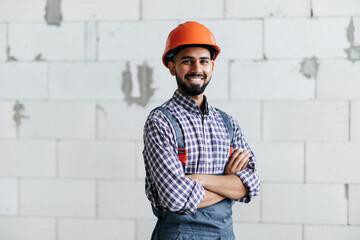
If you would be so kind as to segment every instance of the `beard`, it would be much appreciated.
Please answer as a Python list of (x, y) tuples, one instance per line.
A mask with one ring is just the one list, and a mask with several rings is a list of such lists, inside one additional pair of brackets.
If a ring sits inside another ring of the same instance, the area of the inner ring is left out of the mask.
[[(196, 85), (189, 86), (179, 78), (177, 74), (175, 74), (176, 80), (179, 88), (187, 95), (192, 96), (196, 96), (202, 94), (205, 90), (208, 84), (210, 83), (211, 77), (210, 78), (208, 82), (203, 84), (202, 86)], [(192, 76), (200, 76), (205, 78), (206, 80), (206, 76), (194, 74), (187, 74), (189, 75), (185, 75), (185, 78)]]

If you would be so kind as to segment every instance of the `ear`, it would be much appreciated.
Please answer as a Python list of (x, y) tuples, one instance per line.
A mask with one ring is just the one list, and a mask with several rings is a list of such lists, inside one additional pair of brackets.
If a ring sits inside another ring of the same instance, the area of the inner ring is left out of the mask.
[(173, 61), (169, 61), (168, 64), (168, 68), (172, 76), (175, 76), (175, 65)]

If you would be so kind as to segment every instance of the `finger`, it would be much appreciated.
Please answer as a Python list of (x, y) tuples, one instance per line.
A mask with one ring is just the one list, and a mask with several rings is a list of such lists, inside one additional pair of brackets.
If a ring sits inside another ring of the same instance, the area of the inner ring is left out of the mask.
[(242, 154), (240, 154), (238, 159), (237, 160), (239, 161), (236, 161), (237, 165), (236, 166), (236, 170), (237, 168), (239, 172), (240, 171), (249, 159), (250, 157), (250, 153), (247, 151), (243, 152)]
[(241, 169), (239, 170), (241, 171), (246, 169), (249, 163), (250, 159), (250, 157), (245, 163)]
[(228, 164), (233, 165), (235, 159), (237, 158), (241, 151), (241, 148), (239, 148), (235, 150), (232, 154), (229, 160)]

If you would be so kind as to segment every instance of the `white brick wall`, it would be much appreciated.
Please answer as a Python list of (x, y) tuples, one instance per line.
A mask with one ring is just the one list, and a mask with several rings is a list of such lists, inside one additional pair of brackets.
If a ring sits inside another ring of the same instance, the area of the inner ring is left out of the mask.
[(5, 138), (16, 138), (16, 125), (13, 119), (14, 113), (14, 112), (13, 108), (15, 104), (15, 102), (0, 102), (0, 113), (1, 111), (0, 118), (0, 139)]
[(259, 17), (257, 18), (266, 17), (306, 17), (310, 16), (310, 1), (306, 0), (301, 0), (289, 1), (285, 0), (269, 1), (255, 0), (251, 1), (241, 0), (226, 0), (226, 18), (250, 18)]
[(113, 240), (124, 239), (135, 239), (135, 224), (133, 221), (121, 220), (106, 220), (84, 219), (59, 219), (59, 240), (78, 239), (98, 240), (101, 239)]
[(156, 60), (161, 59), (167, 36), (172, 29), (177, 25), (175, 21), (126, 21), (122, 22), (99, 22), (99, 60)]
[(73, 1), (69, 0), (61, 0), (61, 7), (63, 18), (66, 21), (92, 20), (134, 20), (139, 19), (139, 15), (140, 11), (139, 9), (140, 1), (126, 0), (116, 1), (118, 0), (94, 0), (90, 1), (82, 0)]
[(305, 226), (305, 232), (304, 230), (305, 239), (308, 240), (316, 240), (320, 239), (335, 240), (341, 239), (348, 240), (352, 240), (359, 239), (360, 237), (360, 227), (350, 226), (318, 226), (314, 225), (312, 226)]
[(355, 0), (312, 0), (312, 6), (314, 13), (315, 16), (355, 16), (360, 14), (360, 5), (359, 1)]
[(349, 185), (349, 223), (353, 225), (359, 225), (360, 223), (360, 207), (359, 203), (360, 199), (360, 185)]
[[(287, 1), (203, 0), (195, 1), (153, 0), (59, 1), (62, 19), (59, 25), (48, 25), (45, 20), (47, 0), (0, 0), (0, 240), (42, 240), (119, 239), (146, 240), (150, 238), (156, 221), (144, 192), (143, 126), (150, 111), (170, 98), (177, 87), (175, 79), (161, 61), (167, 34), (180, 23), (192, 20), (199, 21), (212, 31), (221, 49), (210, 84), (205, 92), (210, 104), (228, 112), (238, 120), (255, 155), (262, 185), (260, 195), (248, 204), (236, 203), (233, 208), (234, 230), (238, 239), (279, 239), (288, 240), (339, 239), (350, 240), (359, 239), (360, 211), (359, 145), (360, 137), (360, 83), (359, 79), (360, 15), (360, 2), (356, 0), (299, 0)], [(154, 94), (140, 106), (133, 100), (141, 95), (138, 68), (145, 64), (151, 71), (149, 78)], [(309, 79), (304, 76), (301, 66), (305, 59), (316, 57), (317, 74)], [(124, 74), (130, 69), (132, 92), (124, 92)], [(345, 51), (351, 47), (352, 55), (348, 56)]]
[[(213, 18), (218, 19), (223, 17), (223, 2), (216, 0), (200, 0), (196, 1), (188, 0), (183, 0), (180, 5), (176, 0), (170, 0), (166, 1), (160, 0), (142, 0), (143, 8), (143, 19), (182, 19), (186, 20), (191, 19), (208, 19), (210, 15), (212, 19)], [(206, 11), (202, 10), (206, 5)]]
[(65, 217), (85, 217), (87, 218), (95, 216), (95, 182), (90, 180), (79, 180), (41, 179), (24, 179), (20, 181), (20, 214), (24, 216)]
[(28, 118), (23, 119), (23, 123), (21, 125), (20, 136), (23, 138), (72, 139), (95, 139), (95, 104), (90, 102), (25, 102), (24, 105), (25, 109), (24, 113)]
[(255, 142), (252, 149), (258, 162), (258, 167), (259, 173), (262, 181), (289, 182), (304, 182), (304, 144), (299, 142), (289, 143), (291, 142)]
[[(0, 24), (0, 61), (5, 61), (6, 59), (6, 52), (7, 44), (6, 33), (7, 25), (5, 24)], [(3, 15), (1, 14), (0, 14), (1, 16)]]
[(18, 194), (18, 181), (15, 179), (0, 178), (0, 196), (1, 194), (0, 203), (0, 215), (7, 216), (17, 215), (19, 213), (18, 204), (19, 197)]
[(47, 25), (44, 23), (9, 23), (9, 46), (11, 50), (11, 56), (12, 56), (19, 60), (33, 60), (41, 54), (41, 58), (47, 60), (84, 60), (84, 52), (85, 24), (82, 22), (75, 22), (71, 23), (62, 23), (60, 27)]
[(237, 239), (254, 240), (264, 240), (262, 239), (271, 240), (302, 240), (302, 229), (301, 225), (291, 225), (269, 224), (254, 224), (238, 223), (234, 223), (234, 232), (237, 238)]
[(0, 98), (6, 99), (8, 98), (39, 99), (43, 99), (47, 97), (47, 67), (46, 63), (17, 63), (13, 62), (11, 63), (0, 63)]
[(122, 73), (125, 69), (125, 63), (106, 63), (88, 62), (82, 63), (71, 62), (69, 63), (53, 63), (49, 64), (49, 97), (52, 99), (115, 99), (121, 100), (125, 98), (121, 88), (122, 77)]
[(267, 140), (331, 140), (329, 141), (339, 140), (343, 141), (348, 140), (348, 123), (349, 119), (348, 114), (348, 103), (344, 102), (268, 102), (264, 104), (263, 122), (264, 126), (264, 139)]
[(265, 20), (265, 54), (267, 58), (284, 59), (293, 58), (314, 57), (312, 56), (327, 58), (345, 58), (346, 56), (344, 49), (348, 47), (349, 44), (346, 38), (346, 29), (350, 21), (350, 18), (323, 18), (315, 19), (295, 18), (291, 19), (271, 18)]
[(59, 143), (58, 151), (59, 157), (59, 176), (66, 178), (83, 178), (96, 179), (100, 178), (123, 179), (135, 179), (135, 144), (131, 142), (119, 142), (91, 141), (87, 142), (81, 141), (63, 141)]
[[(243, 21), (227, 20), (217, 21), (201, 21), (206, 27), (212, 31), (215, 37), (217, 44), (221, 47), (221, 52), (217, 59), (222, 59), (220, 60), (229, 59), (263, 59), (263, 40), (262, 42), (263, 34), (263, 22), (259, 20), (247, 20)], [(228, 32), (224, 32), (223, 29), (228, 28), (231, 27)]]
[(14, 1), (1, 1), (0, 16), (0, 22), (13, 21), (41, 21), (44, 19), (45, 11), (46, 0), (35, 0), (31, 1), (23, 0), (18, 0)]
[(27, 218), (20, 217), (22, 218), (10, 217), (0, 217), (0, 239), (23, 240), (56, 240), (56, 223), (54, 219), (46, 218)]
[[(301, 63), (298, 61), (236, 61), (231, 66), (231, 98), (238, 100), (257, 99), (296, 100), (301, 99), (306, 100), (315, 98), (315, 80), (306, 78), (303, 74), (300, 73)], [(257, 91), (253, 91), (250, 89), (257, 89)]]
[(98, 197), (98, 201), (99, 213), (100, 218), (108, 218), (131, 219), (152, 219), (153, 216), (150, 204), (147, 199), (145, 195), (144, 188), (144, 181), (99, 181)]
[(327, 61), (321, 61), (320, 64), (317, 81), (317, 97), (320, 99), (360, 99), (360, 86), (358, 83), (358, 77), (360, 73), (360, 62), (353, 63), (349, 61), (341, 60), (329, 60)]
[[(55, 142), (45, 141), (0, 141), (0, 176), (21, 177), (56, 177), (56, 153)], [(29, 161), (29, 157), (33, 154), (37, 156), (31, 161)], [(17, 150), (21, 148), (21, 151)]]
[(341, 224), (343, 225), (347, 223), (347, 202), (345, 196), (345, 188), (343, 185), (317, 184), (293, 184), (285, 183), (281, 184), (271, 183), (264, 183), (262, 186), (263, 202), (262, 200), (263, 220), (265, 222), (290, 223), (322, 224)]
[(360, 166), (359, 158), (360, 152), (360, 143), (349, 143), (335, 142), (333, 143), (308, 143), (306, 146), (306, 180), (310, 182), (322, 182), (355, 183), (360, 182), (360, 176), (358, 173)]
[(350, 125), (351, 133), (350, 131), (351, 140), (356, 141), (360, 141), (360, 101), (352, 101), (351, 104), (351, 119)]

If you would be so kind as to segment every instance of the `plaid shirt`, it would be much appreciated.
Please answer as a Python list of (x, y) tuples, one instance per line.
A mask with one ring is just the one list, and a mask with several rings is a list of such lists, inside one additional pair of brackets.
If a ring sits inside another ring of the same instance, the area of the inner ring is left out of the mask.
[[(205, 195), (204, 188), (194, 180), (185, 176), (188, 174), (223, 174), (229, 158), (230, 142), (228, 131), (220, 114), (206, 102), (204, 115), (194, 100), (176, 91), (171, 99), (161, 106), (167, 109), (176, 120), (183, 132), (184, 136), (185, 147), (187, 151), (187, 163), (184, 170), (178, 158), (178, 148), (176, 138), (175, 131), (170, 121), (161, 111), (157, 110), (151, 112), (145, 124), (144, 131), (144, 147), (143, 154), (145, 165), (146, 175), (145, 184), (146, 194), (152, 205), (158, 209), (187, 214), (196, 212), (198, 205)], [(259, 194), (260, 184), (256, 167), (256, 160), (252, 156), (245, 170), (235, 173), (249, 189), (249, 195), (236, 201), (245, 202), (249, 202), (251, 198)], [(229, 115), (234, 131), (234, 139), (231, 146), (235, 149), (240, 147), (244, 150), (249, 150), (251, 151), (237, 122)]]

